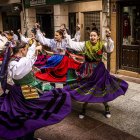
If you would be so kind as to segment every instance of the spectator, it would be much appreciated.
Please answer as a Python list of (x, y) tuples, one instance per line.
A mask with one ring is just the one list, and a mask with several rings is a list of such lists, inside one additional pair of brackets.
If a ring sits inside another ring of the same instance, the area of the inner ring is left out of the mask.
[(77, 25), (76, 28), (76, 32), (74, 36), (75, 37), (71, 39), (74, 41), (79, 42), (80, 40), (81, 35), (80, 30), (80, 25)]
[(10, 31), (10, 32), (13, 37), (13, 40), (16, 41), (18, 40), (18, 36), (15, 34), (13, 30)]
[(92, 23), (92, 28), (91, 28), (93, 32), (94, 30), (98, 32), (98, 28), (97, 28), (95, 23)]

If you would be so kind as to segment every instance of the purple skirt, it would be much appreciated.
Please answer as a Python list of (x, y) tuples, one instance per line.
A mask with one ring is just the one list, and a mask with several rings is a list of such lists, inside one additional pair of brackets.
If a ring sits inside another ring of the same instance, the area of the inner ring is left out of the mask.
[(40, 128), (46, 126), (58, 123), (59, 122), (65, 118), (71, 111), (71, 99), (70, 95), (66, 92), (64, 93), (60, 88), (49, 91), (43, 93), (45, 94), (40, 95), (40, 98), (36, 99), (32, 99), (28, 100), (24, 99), (23, 94), (22, 96), (21, 88), (17, 86), (12, 86), (10, 91), (8, 94), (4, 94), (0, 96), (0, 138), (2, 138), (8, 140), (23, 136)]
[[(105, 68), (104, 63), (100, 62), (93, 70), (92, 74), (88, 78), (82, 79), (77, 82), (73, 84), (68, 84), (70, 85), (65, 86), (63, 90), (71, 95), (71, 97), (77, 101), (83, 102), (96, 103), (108, 102), (113, 100), (119, 96), (125, 94), (128, 88), (128, 84), (125, 81), (115, 77), (109, 73), (107, 69)], [(82, 66), (81, 69), (79, 70), (82, 70)]]

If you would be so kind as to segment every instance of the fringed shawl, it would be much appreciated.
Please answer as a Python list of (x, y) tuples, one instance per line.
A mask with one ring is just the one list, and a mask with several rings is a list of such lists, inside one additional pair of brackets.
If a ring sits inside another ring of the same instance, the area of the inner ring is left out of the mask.
[(103, 48), (103, 43), (99, 41), (94, 45), (92, 45), (90, 41), (86, 41), (85, 44), (85, 50), (84, 54), (91, 60), (98, 60), (102, 58)]

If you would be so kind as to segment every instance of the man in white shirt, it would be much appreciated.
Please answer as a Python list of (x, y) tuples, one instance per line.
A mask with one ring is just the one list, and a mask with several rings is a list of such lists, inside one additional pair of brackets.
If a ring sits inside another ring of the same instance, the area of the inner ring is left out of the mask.
[(75, 37), (71, 39), (74, 41), (79, 42), (80, 40), (81, 35), (80, 31), (80, 27), (79, 23), (76, 27), (76, 32), (74, 36)]

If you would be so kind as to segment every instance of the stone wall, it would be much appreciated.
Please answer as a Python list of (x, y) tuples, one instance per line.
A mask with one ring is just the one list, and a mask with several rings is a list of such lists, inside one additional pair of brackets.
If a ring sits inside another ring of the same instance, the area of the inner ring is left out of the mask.
[(54, 5), (54, 31), (58, 30), (59, 29), (60, 29), (61, 24), (66, 24), (67, 28), (68, 26), (68, 5), (63, 5), (57, 4), (59, 5)]

